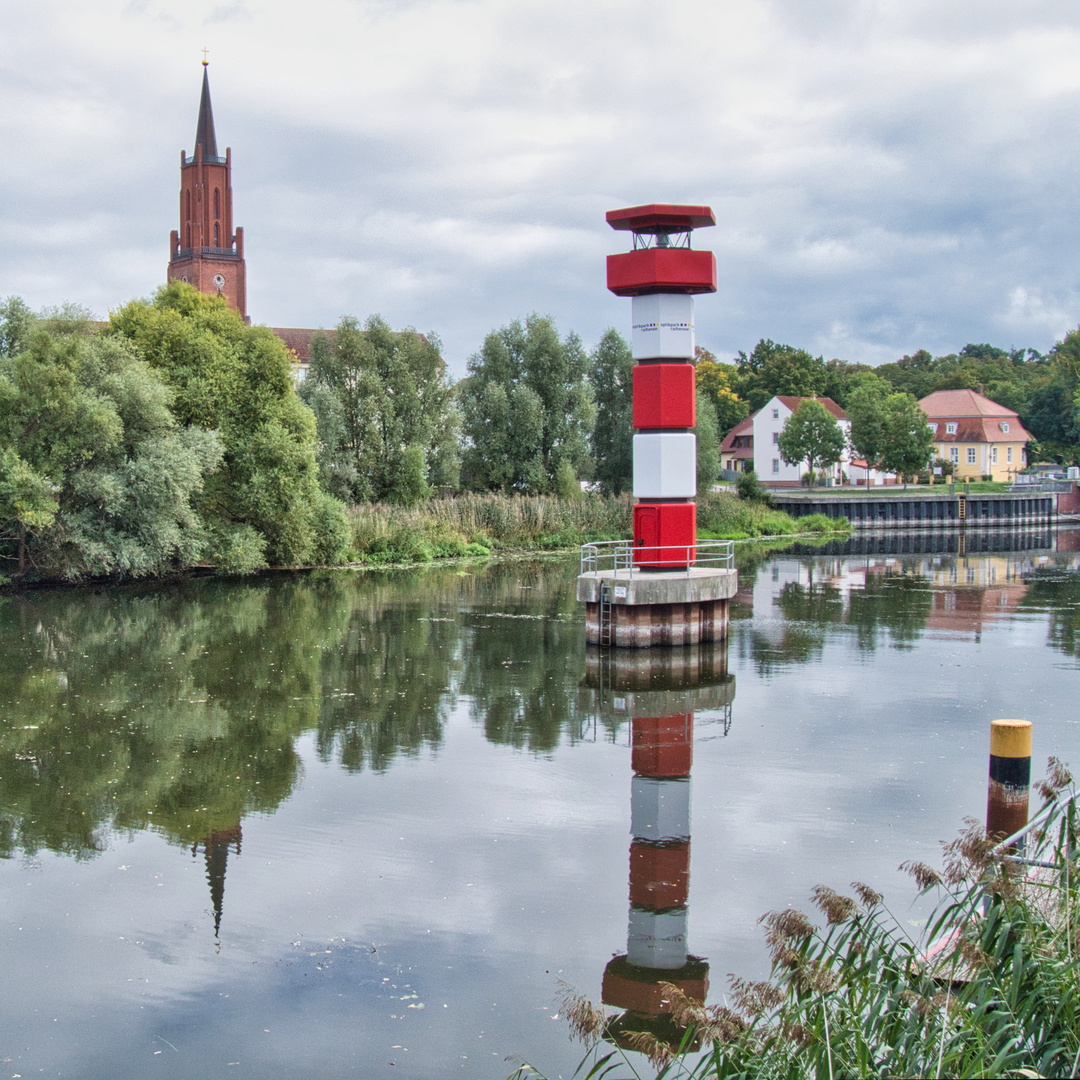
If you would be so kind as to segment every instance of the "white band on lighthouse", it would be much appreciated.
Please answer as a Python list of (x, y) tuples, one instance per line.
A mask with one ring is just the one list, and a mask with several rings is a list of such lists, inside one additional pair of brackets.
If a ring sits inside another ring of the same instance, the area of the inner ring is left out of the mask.
[(684, 432), (662, 432), (633, 435), (633, 495), (640, 499), (669, 498), (693, 499), (696, 494), (696, 435)]
[(694, 360), (695, 351), (694, 309), (692, 296), (683, 294), (651, 293), (632, 297), (632, 350), (635, 361), (660, 358)]
[(685, 907), (662, 913), (631, 907), (629, 916), (627, 952), (630, 963), (642, 967), (660, 970), (677, 970), (687, 963), (687, 933), (688, 913)]
[(631, 780), (631, 835), (637, 838), (655, 842), (689, 839), (690, 834), (690, 782), (686, 779), (658, 779), (636, 776)]

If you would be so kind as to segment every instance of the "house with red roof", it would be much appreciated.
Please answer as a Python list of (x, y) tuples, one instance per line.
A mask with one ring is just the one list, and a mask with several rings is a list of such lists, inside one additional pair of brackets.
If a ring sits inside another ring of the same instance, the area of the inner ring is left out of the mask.
[[(723, 468), (741, 471), (753, 467), (762, 483), (775, 487), (795, 487), (800, 485), (806, 462), (789, 465), (781, 457), (778, 444), (779, 436), (789, 418), (807, 397), (776, 395), (762, 408), (737, 425), (724, 439), (721, 448), (721, 463)], [(840, 461), (829, 472), (834, 483), (865, 482), (866, 470), (865, 462), (852, 462), (850, 447), (846, 447)], [(850, 436), (850, 422), (844, 410), (829, 397), (814, 398), (836, 418), (846, 438)], [(870, 481), (877, 484), (893, 481), (891, 476), (870, 469)]]
[(1026, 444), (1033, 439), (1020, 422), (1017, 413), (970, 389), (935, 391), (920, 400), (919, 405), (927, 415), (934, 437), (936, 456), (953, 464), (956, 478), (977, 480), (985, 476), (997, 481), (1011, 481), (1027, 464)]

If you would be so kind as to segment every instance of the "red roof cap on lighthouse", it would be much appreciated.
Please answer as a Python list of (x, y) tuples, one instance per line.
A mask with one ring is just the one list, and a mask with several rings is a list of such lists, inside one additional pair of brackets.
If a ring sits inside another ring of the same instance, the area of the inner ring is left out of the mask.
[(716, 225), (715, 215), (709, 206), (670, 204), (649, 204), (639, 206), (608, 211), (605, 218), (613, 229), (638, 233), (673, 232), (688, 231), (697, 228)]

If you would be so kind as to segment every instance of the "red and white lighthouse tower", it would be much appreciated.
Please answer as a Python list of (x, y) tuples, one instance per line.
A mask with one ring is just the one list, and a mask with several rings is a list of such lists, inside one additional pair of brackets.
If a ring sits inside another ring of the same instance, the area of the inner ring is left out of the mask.
[(713, 252), (690, 249), (690, 237), (693, 229), (716, 224), (709, 206), (651, 204), (607, 212), (606, 219), (614, 229), (633, 233), (633, 250), (607, 257), (607, 286), (615, 295), (632, 297), (632, 351), (636, 364), (633, 375), (633, 492), (638, 501), (633, 509), (634, 564), (644, 570), (684, 569), (695, 561), (696, 528), (696, 455), (694, 294), (716, 292), (716, 262)]
[(632, 299), (633, 403), (633, 496), (633, 539), (583, 544), (577, 598), (586, 604), (586, 640), (591, 644), (621, 647), (679, 646), (726, 639), (729, 602), (738, 587), (731, 541), (696, 541), (697, 448), (696, 443), (694, 294), (716, 291), (716, 260), (712, 252), (690, 249), (691, 231), (716, 222), (708, 206), (652, 204), (608, 212), (606, 219), (613, 228), (633, 234), (633, 250), (607, 257), (607, 284), (610, 291)]

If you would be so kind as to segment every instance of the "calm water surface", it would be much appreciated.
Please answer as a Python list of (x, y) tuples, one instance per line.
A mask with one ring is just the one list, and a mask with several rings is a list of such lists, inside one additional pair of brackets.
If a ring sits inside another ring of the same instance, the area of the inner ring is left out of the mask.
[[(556, 1014), (560, 979), (598, 1000), (605, 966), (627, 948), (631, 757), (626, 679), (670, 687), (671, 655), (631, 674), (587, 654), (571, 561), (552, 560), (392, 574), (332, 574), (110, 590), (45, 592), (0, 600), (0, 971), (0, 1078), (506, 1077), (514, 1054), (568, 1078), (582, 1055)], [(729, 972), (760, 977), (767, 969), (758, 916), (786, 904), (804, 906), (814, 884), (872, 883), (913, 933), (924, 916), (897, 866), (905, 858), (937, 859), (938, 842), (984, 811), (989, 720), (1023, 716), (1035, 722), (1035, 773), (1051, 753), (1080, 766), (1077, 672), (1080, 649), (1080, 572), (1069, 534), (998, 539), (926, 554), (828, 551), (782, 556), (743, 568), (727, 657), (710, 654), (711, 689), (695, 698), (688, 948), (709, 963), (712, 1000), (721, 1000)], [(685, 692), (669, 689), (672, 713), (684, 708)]]

